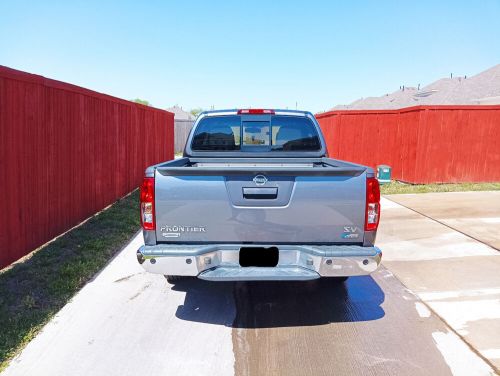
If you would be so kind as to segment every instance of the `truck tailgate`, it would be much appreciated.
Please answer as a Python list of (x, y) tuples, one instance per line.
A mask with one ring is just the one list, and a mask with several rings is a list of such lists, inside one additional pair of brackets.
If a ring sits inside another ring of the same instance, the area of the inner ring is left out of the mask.
[(363, 243), (365, 207), (366, 172), (330, 174), (287, 174), (286, 169), (277, 173), (230, 173), (223, 175), (196, 174), (196, 166), (187, 175), (155, 173), (155, 197), (156, 231), (157, 243), (168, 242), (187, 243), (191, 242), (238, 243), (307, 244), (330, 243)]

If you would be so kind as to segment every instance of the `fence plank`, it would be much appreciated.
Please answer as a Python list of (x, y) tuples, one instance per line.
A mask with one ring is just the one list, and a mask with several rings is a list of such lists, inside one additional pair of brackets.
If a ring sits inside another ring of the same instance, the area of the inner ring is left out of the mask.
[(194, 120), (181, 120), (175, 119), (174, 124), (174, 149), (176, 153), (183, 151), (188, 137), (192, 127), (194, 123)]
[(2, 199), (0, 214), (0, 268), (14, 261), (108, 205), (137, 187), (147, 166), (173, 158), (173, 113), (144, 106), (72, 85), (0, 66), (0, 192)]
[(336, 158), (343, 159), (374, 167), (380, 164), (392, 165), (393, 178), (411, 183), (492, 182), (500, 181), (500, 106), (419, 106), (396, 110), (334, 111), (316, 115), (326, 139), (330, 155)]

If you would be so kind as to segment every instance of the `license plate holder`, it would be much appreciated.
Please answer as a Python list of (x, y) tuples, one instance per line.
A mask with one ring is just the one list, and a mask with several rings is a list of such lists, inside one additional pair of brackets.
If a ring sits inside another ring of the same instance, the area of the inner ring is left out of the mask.
[(261, 247), (253, 246), (249, 247), (247, 246), (245, 247), (241, 247), (239, 253), (239, 262), (240, 266), (245, 267), (277, 267), (279, 260), (279, 249), (276, 247)]

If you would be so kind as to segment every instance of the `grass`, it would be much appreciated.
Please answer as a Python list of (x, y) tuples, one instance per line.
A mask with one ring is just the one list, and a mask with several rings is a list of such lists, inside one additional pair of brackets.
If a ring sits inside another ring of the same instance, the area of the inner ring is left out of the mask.
[(393, 181), (390, 183), (381, 185), (381, 194), (396, 194), (419, 193), (442, 192), (480, 191), (489, 191), (500, 190), (500, 183), (468, 183), (446, 184), (423, 184), (419, 185), (405, 184), (397, 181)]
[(40, 330), (96, 273), (100, 271), (117, 252), (127, 243), (131, 236), (137, 232), (140, 227), (138, 211), (138, 191), (134, 191), (88, 221), (40, 249), (30, 257), (16, 264), (0, 273), (0, 373), (8, 363)]

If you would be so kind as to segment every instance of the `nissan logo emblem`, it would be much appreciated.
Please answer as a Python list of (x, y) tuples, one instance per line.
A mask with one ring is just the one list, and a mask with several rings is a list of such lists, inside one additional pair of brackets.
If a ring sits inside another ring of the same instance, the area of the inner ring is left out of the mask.
[(264, 175), (256, 175), (253, 179), (254, 183), (259, 186), (265, 185), (268, 180)]

